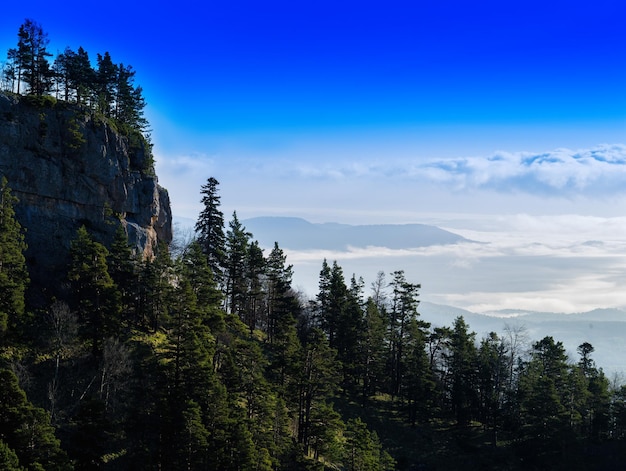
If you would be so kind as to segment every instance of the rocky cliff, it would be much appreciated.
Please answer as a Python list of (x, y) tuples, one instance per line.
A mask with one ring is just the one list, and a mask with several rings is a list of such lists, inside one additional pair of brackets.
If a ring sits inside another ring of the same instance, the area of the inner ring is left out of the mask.
[(137, 254), (152, 256), (160, 241), (169, 244), (172, 237), (170, 204), (167, 191), (159, 186), (145, 141), (136, 133), (126, 137), (116, 130), (113, 123), (78, 105), (57, 101), (51, 97), (23, 97), (0, 93), (0, 176), (6, 177), (14, 195), (19, 199), (15, 209), (18, 220), (26, 230), (27, 251), (26, 256), (33, 281), (66, 273), (69, 246), (80, 226), (85, 225), (94, 238), (108, 246), (120, 221), (126, 230), (131, 244)]

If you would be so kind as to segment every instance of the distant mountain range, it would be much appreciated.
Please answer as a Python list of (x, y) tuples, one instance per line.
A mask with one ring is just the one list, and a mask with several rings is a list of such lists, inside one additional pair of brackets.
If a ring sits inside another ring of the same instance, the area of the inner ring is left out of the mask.
[(348, 247), (361, 247), (376, 246), (394, 249), (404, 249), (456, 243), (467, 240), (461, 236), (434, 226), (419, 224), (411, 224), (393, 225), (389, 224), (373, 225), (353, 225), (334, 223), (311, 223), (301, 218), (291, 217), (257, 217), (241, 221), (246, 228), (263, 247), (272, 247), (276, 241), (281, 248), (296, 250), (318, 249), (335, 250), (344, 250)]
[[(478, 313), (450, 306), (422, 301), (418, 308), (422, 319), (436, 326), (452, 326), (456, 317), (463, 316), (472, 331), (476, 332), (478, 342), (491, 331), (504, 336), (506, 326), (523, 329), (527, 335), (528, 345), (550, 335), (557, 341), (561, 341), (574, 362), (578, 360), (577, 347), (587, 341), (596, 348), (591, 358), (610, 375), (619, 372), (626, 373), (626, 309), (597, 309), (587, 312), (572, 314), (510, 310)], [(311, 223), (301, 218), (289, 217), (258, 217), (240, 221), (262, 247), (272, 247), (276, 240), (282, 249), (301, 250), (325, 249), (342, 251), (350, 247), (376, 246), (397, 249), (404, 249), (457, 243), (469, 240), (451, 232), (432, 226), (420, 224), (387, 225), (352, 225), (333, 223)], [(190, 219), (175, 218), (175, 226), (184, 231), (192, 231), (195, 222)]]

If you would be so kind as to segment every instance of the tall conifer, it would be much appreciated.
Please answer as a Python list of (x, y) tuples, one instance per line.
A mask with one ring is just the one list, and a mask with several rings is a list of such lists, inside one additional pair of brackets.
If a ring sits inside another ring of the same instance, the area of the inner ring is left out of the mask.
[(200, 214), (195, 226), (195, 230), (197, 234), (197, 239), (208, 261), (208, 264), (218, 285), (222, 283), (223, 278), (222, 267), (224, 263), (225, 252), (224, 218), (220, 206), (220, 197), (218, 193), (219, 182), (211, 176), (201, 188), (202, 197), (201, 202), (204, 207)]
[(24, 253), (26, 246), (22, 229), (15, 217), (14, 206), (18, 199), (12, 195), (6, 178), (2, 177), (0, 181), (0, 336), (8, 328), (15, 329), (20, 323), (25, 311), (25, 290), (29, 280)]

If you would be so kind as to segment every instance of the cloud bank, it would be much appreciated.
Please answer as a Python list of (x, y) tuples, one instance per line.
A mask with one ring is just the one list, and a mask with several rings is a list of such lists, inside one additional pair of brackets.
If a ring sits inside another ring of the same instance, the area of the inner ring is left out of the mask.
[(289, 263), (294, 264), (296, 284), (311, 296), (315, 294), (322, 259), (337, 260), (347, 276), (363, 276), (368, 286), (380, 269), (388, 273), (398, 269), (404, 269), (409, 279), (422, 284), (422, 300), (461, 307), (477, 312), (513, 309), (560, 312), (579, 312), (597, 308), (626, 307), (626, 217), (608, 218), (574, 216), (542, 217), (527, 215), (499, 216), (496, 228), (487, 228), (480, 222), (473, 228), (471, 220), (464, 221), (464, 227), (448, 228), (475, 241), (413, 249), (393, 250), (383, 247), (353, 248), (343, 251), (287, 251)]
[(626, 145), (616, 144), (581, 150), (559, 149), (542, 153), (499, 151), (487, 156), (442, 159), (408, 160), (380, 159), (376, 162), (364, 162), (357, 159), (322, 163), (301, 163), (295, 170), (299, 178), (342, 180), (372, 178), (393, 179), (406, 179), (445, 186), (456, 191), (488, 189), (503, 192), (512, 192), (565, 196), (583, 193), (601, 195), (626, 192)]
[[(167, 156), (157, 155), (157, 172), (163, 185), (169, 190), (175, 212), (180, 216), (195, 217), (200, 209), (199, 188), (213, 175), (222, 183), (223, 204), (229, 205), (228, 214), (234, 209), (245, 211), (245, 217), (287, 214), (309, 218), (333, 208), (337, 216), (329, 214), (325, 221), (352, 222), (341, 218), (363, 212), (367, 207), (371, 211), (370, 222), (375, 222), (376, 214), (407, 213), (417, 207), (412, 201), (428, 201), (432, 209), (462, 212), (475, 212), (487, 206), (500, 210), (529, 211), (526, 202), (545, 208), (548, 201), (586, 202), (588, 214), (592, 202), (598, 199), (624, 200), (626, 194), (626, 145), (615, 144), (580, 150), (560, 149), (541, 153), (521, 152), (496, 152), (487, 156), (448, 158), (388, 158), (384, 155), (360, 159), (356, 154), (311, 156), (283, 155), (228, 154)], [(507, 197), (508, 201), (494, 199), (498, 194)], [(359, 221), (366, 224), (367, 216), (363, 215)], [(405, 222), (416, 222), (408, 218)]]
[(497, 152), (493, 156), (433, 161), (421, 166), (429, 180), (452, 184), (456, 189), (479, 188), (492, 189), (505, 192), (513, 191), (565, 195), (583, 193), (603, 195), (626, 192), (626, 187), (623, 183), (626, 178), (626, 145), (604, 145), (593, 149), (579, 150), (560, 149), (540, 154), (524, 152), (517, 153)]

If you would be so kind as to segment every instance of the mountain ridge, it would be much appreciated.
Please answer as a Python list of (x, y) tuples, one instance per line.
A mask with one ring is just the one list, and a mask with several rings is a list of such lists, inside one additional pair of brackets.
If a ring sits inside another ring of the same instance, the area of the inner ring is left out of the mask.
[(394, 249), (404, 249), (456, 243), (470, 241), (461, 236), (434, 226), (416, 223), (402, 224), (379, 224), (353, 225), (333, 222), (321, 223), (312, 223), (303, 218), (295, 217), (269, 216), (261, 216), (241, 220), (244, 226), (262, 246), (271, 247), (276, 242), (283, 248), (297, 250), (317, 249), (344, 250), (350, 247), (358, 247), (379, 246)]

